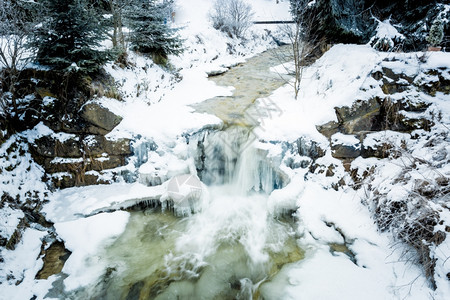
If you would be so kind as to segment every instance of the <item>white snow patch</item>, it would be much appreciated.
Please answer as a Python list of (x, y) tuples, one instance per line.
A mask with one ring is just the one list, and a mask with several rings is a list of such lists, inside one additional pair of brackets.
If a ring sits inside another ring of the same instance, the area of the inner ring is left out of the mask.
[(114, 183), (110, 185), (79, 187), (70, 188), (58, 191), (54, 193), (50, 196), (50, 202), (44, 206), (43, 211), (46, 215), (47, 219), (53, 222), (64, 222), (78, 219), (104, 209), (108, 209), (124, 207), (134, 204), (134, 201), (149, 199), (159, 199), (165, 190), (164, 186), (148, 187), (138, 183), (131, 184), (121, 183)]
[(331, 141), (333, 145), (340, 144), (338, 145), (353, 146), (358, 146), (356, 145), (360, 144), (360, 140), (353, 135), (346, 135), (341, 133), (337, 133), (331, 136)]
[[(105, 213), (86, 218), (63, 222), (59, 222), (54, 225), (59, 237), (64, 240), (66, 248), (73, 252), (65, 263), (62, 272), (70, 275), (63, 281), (67, 291), (81, 287), (94, 282), (101, 276), (104, 270), (104, 266), (100, 264), (99, 250), (105, 247), (116, 238), (124, 231), (129, 218), (129, 212), (118, 211), (110, 214)], [(89, 273), (84, 269), (89, 265)]]

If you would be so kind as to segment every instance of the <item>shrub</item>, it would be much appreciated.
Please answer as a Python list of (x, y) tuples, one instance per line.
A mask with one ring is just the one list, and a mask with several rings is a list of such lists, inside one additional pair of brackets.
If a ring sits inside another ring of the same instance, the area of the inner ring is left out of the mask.
[(431, 26), (429, 34), (427, 38), (427, 40), (430, 44), (430, 45), (434, 47), (439, 46), (443, 39), (444, 35), (444, 26), (442, 21), (440, 18), (436, 18), (433, 22), (432, 26)]
[(252, 21), (253, 14), (251, 6), (242, 0), (216, 0), (213, 5), (212, 11), (210, 14), (210, 18), (212, 22), (215, 29), (220, 30), (229, 34), (230, 36), (240, 38), (244, 36), (246, 31), (252, 25)]

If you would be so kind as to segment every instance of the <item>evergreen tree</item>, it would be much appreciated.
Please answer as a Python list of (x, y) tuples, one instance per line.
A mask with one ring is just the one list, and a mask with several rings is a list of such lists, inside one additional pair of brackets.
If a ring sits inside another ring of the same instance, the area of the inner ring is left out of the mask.
[(434, 20), (430, 29), (429, 36), (428, 34), (427, 40), (433, 48), (434, 47), (438, 47), (442, 41), (444, 37), (444, 25), (441, 19), (439, 17)]
[(176, 34), (177, 29), (170, 26), (171, 11), (173, 0), (168, 0), (161, 2), (153, 0), (133, 0), (127, 12), (127, 17), (128, 25), (131, 29), (130, 40), (132, 50), (147, 54), (152, 54), (157, 63), (165, 63), (169, 54), (179, 55), (182, 51), (182, 43), (180, 37)]
[(43, 0), (42, 2), (46, 15), (42, 25), (35, 33), (32, 44), (37, 50), (36, 61), (41, 64), (50, 66), (57, 70), (72, 71), (79, 71), (83, 73), (89, 73), (97, 71), (110, 57), (110, 52), (99, 49), (101, 41), (105, 39), (107, 28), (103, 18), (89, 5), (87, 0)]

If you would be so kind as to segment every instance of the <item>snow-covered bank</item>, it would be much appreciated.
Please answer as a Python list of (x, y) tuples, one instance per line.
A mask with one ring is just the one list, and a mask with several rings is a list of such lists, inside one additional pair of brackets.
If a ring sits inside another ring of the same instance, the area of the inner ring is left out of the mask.
[[(52, 192), (43, 210), (48, 220), (54, 222), (54, 231), (72, 253), (60, 274), (38, 281), (33, 277), (42, 266), (40, 249), (47, 230), (40, 227), (26, 229), (15, 251), (2, 249), (0, 267), (5, 276), (0, 276), (0, 297), (24, 299), (50, 297), (64, 298), (77, 290), (91, 285), (100, 296), (106, 290), (118, 298), (132, 296), (153, 287), (144, 284), (145, 275), (156, 281), (157, 292), (199, 298), (224, 288), (246, 296), (258, 293), (269, 299), (446, 299), (450, 293), (448, 283), (450, 247), (448, 239), (432, 245), (431, 258), (436, 259), (435, 278), (437, 289), (433, 290), (423, 268), (404, 255), (411, 247), (394, 239), (388, 227), (381, 233), (377, 222), (377, 205), (384, 202), (399, 203), (408, 199), (423, 199), (443, 176), (442, 197), (428, 201), (442, 222), (431, 229), (445, 233), (449, 222), (447, 185), (450, 174), (449, 95), (439, 91), (433, 96), (404, 82), (410, 89), (387, 96), (379, 83), (371, 74), (385, 68), (414, 77), (425, 86), (432, 86), (436, 75), (425, 73), (430, 69), (442, 68), (447, 77), (450, 59), (447, 53), (432, 53), (424, 64), (416, 60), (424, 53), (380, 53), (364, 45), (336, 45), (305, 71), (299, 99), (294, 101), (292, 87), (287, 85), (277, 90), (267, 99), (260, 99), (257, 118), (262, 124), (253, 133), (256, 138), (251, 144), (239, 140), (251, 136), (244, 128), (234, 131), (230, 139), (213, 135), (213, 130), (201, 132), (204, 127), (220, 128), (221, 122), (216, 116), (196, 113), (189, 105), (217, 96), (231, 95), (233, 88), (217, 86), (207, 79), (208, 71), (226, 68), (274, 45), (269, 35), (255, 28), (248, 41), (240, 43), (211, 28), (205, 20), (211, 0), (182, 1), (175, 20), (187, 26), (180, 32), (186, 39), (187, 50), (183, 56), (170, 59), (177, 74), (157, 66), (147, 58), (131, 54), (133, 65), (125, 70), (111, 64), (105, 68), (121, 86), (123, 101), (106, 98), (96, 99), (124, 119), (108, 136), (135, 138), (134, 153), (127, 168), (140, 182), (126, 183), (121, 179), (110, 185), (71, 188)], [(355, 100), (367, 100), (373, 97), (387, 97), (426, 101), (425, 110), (406, 114), (428, 118), (434, 122), (432, 129), (401, 133), (388, 130), (360, 135), (334, 133), (329, 141), (315, 127), (336, 119), (335, 107), (351, 106)], [(141, 202), (164, 201), (170, 177), (180, 174), (212, 173), (227, 184), (205, 188), (212, 193), (211, 200), (200, 204), (199, 213), (176, 219), (150, 209), (133, 219), (133, 213), (119, 211)], [(12, 143), (6, 142), (2, 147), (4, 167), (11, 161), (17, 164), (16, 173), (0, 173), (2, 187), (12, 195), (25, 195), (35, 181), (41, 191), (49, 192), (40, 180), (43, 171), (17, 150), (7, 151)], [(332, 146), (340, 143), (351, 148), (377, 147), (384, 142), (393, 147), (391, 156), (361, 158), (342, 162), (333, 156)], [(2, 236), (10, 237), (25, 214), (8, 204), (1, 210)], [(262, 19), (281, 7), (287, 8), (287, 1), (253, 0)], [(315, 141), (324, 153), (302, 153), (300, 137), (308, 142)], [(127, 282), (122, 276), (136, 273), (127, 266), (134, 266), (139, 276)], [(405, 205), (414, 213), (417, 202), (411, 201)], [(137, 241), (135, 249), (128, 244), (129, 239)], [(116, 242), (125, 249), (111, 250)], [(103, 256), (106, 250), (120, 255)], [(135, 250), (146, 258), (135, 257)], [(26, 138), (32, 143), (31, 130)], [(148, 213), (156, 217), (148, 222)], [(279, 259), (270, 266), (272, 257)], [(113, 294), (124, 289), (126, 294)], [(283, 248), (287, 241), (293, 244)]]
[[(385, 275), (372, 282), (373, 286), (362, 284), (343, 295), (344, 280), (332, 280), (333, 270), (321, 265), (319, 261), (314, 265), (307, 259), (296, 266), (292, 264), (281, 278), (300, 289), (290, 288), (288, 293), (293, 300), (296, 294), (303, 292), (310, 297), (323, 299), (359, 298), (370, 289), (375, 298), (445, 299), (449, 292), (449, 279), (448, 212), (449, 144), (449, 102), (448, 86), (450, 57), (448, 53), (380, 53), (367, 46), (336, 45), (314, 64), (305, 70), (297, 102), (291, 86), (282, 87), (270, 96), (270, 100), (276, 103), (281, 113), (269, 115), (255, 134), (264, 141), (296, 141), (299, 136), (318, 143), (327, 153), (316, 161), (314, 174), (308, 174), (304, 190), (297, 195), (301, 227), (311, 235), (311, 245), (318, 241), (328, 241), (334, 243), (350, 243), (349, 248), (355, 256), (356, 269), (342, 267), (339, 273), (356, 281), (372, 270), (376, 273), (381, 272)], [(371, 99), (382, 99), (397, 118), (384, 120), (387, 129), (394, 128), (403, 132), (378, 129), (344, 134), (337, 133), (326, 138), (319, 133), (316, 126), (332, 121), (344, 131), (352, 131), (359, 121), (357, 117), (349, 117), (348, 123), (342, 119), (349, 110), (339, 110), (340, 106), (355, 109)], [(346, 167), (349, 173), (345, 172), (341, 162), (331, 156), (335, 143), (362, 152), (366, 158), (359, 157)], [(315, 268), (329, 271), (320, 275), (331, 281), (323, 291), (309, 290), (308, 286), (320, 285), (319, 271), (314, 273)], [(311, 258), (318, 254), (324, 262), (331, 254), (318, 250)], [(360, 231), (362, 223), (372, 228), (368, 232)], [(266, 109), (263, 99), (259, 105), (261, 110)], [(362, 248), (360, 239), (371, 246)], [(408, 122), (405, 128), (395, 122)], [(328, 190), (314, 188), (315, 183)], [(390, 107), (388, 103), (397, 103), (397, 108)], [(390, 74), (381, 80), (377, 75)], [(359, 237), (351, 237), (358, 232), (363, 234)], [(380, 229), (389, 233), (377, 233)], [(380, 255), (370, 254), (373, 250)], [(341, 192), (333, 192), (332, 187)]]
[[(175, 78), (173, 72), (162, 69), (143, 57), (132, 55), (131, 62), (136, 66), (122, 69), (110, 64), (106, 69), (115, 79), (125, 96), (125, 102), (120, 102), (113, 99), (100, 99), (102, 104), (124, 118), (120, 125), (109, 136), (129, 136), (136, 133), (144, 136), (157, 142), (168, 143), (174, 138), (183, 134), (192, 132), (206, 126), (216, 126), (221, 124), (220, 120), (215, 116), (195, 113), (189, 105), (196, 103), (218, 96), (227, 96), (231, 95), (233, 87), (220, 87), (207, 79), (207, 73), (216, 70), (226, 70), (230, 67), (242, 62), (246, 59), (276, 46), (273, 35), (281, 39), (284, 33), (277, 26), (269, 25), (255, 25), (250, 28), (244, 39), (234, 39), (212, 28), (209, 16), (213, 1), (203, 0), (178, 1), (175, 11), (175, 26), (180, 27), (180, 35), (184, 40), (184, 52), (179, 56), (170, 56), (171, 69), (177, 72)], [(258, 0), (249, 2), (255, 11), (255, 19), (268, 20), (290, 20), (289, 1), (279, 1)]]

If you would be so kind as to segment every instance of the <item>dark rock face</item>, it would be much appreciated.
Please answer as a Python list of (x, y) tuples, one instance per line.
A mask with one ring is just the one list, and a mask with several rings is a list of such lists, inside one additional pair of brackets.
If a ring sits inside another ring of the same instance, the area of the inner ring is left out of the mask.
[(55, 132), (41, 137), (30, 144), (30, 151), (35, 161), (43, 167), (55, 187), (65, 188), (80, 185), (87, 185), (103, 183), (107, 182), (104, 171), (126, 165), (126, 157), (131, 156), (130, 141), (125, 139), (109, 140), (104, 136), (112, 131), (123, 119), (91, 99), (95, 96), (108, 96), (117, 98), (114, 92), (114, 80), (106, 74), (97, 74), (94, 80), (90, 77), (77, 74), (65, 74), (57, 71), (25, 69), (20, 74), (16, 98), (20, 99), (26, 97), (31, 99), (25, 112), (21, 126), (13, 126), (18, 131), (32, 128), (41, 121)]
[(122, 119), (121, 117), (116, 115), (106, 108), (103, 107), (97, 103), (93, 102), (87, 104), (83, 106), (81, 113), (82, 119), (93, 126), (88, 126), (90, 132), (94, 134), (104, 134), (109, 132), (119, 124)]
[(375, 129), (376, 123), (375, 121), (380, 112), (381, 106), (380, 104), (381, 100), (375, 97), (370, 99), (366, 101), (357, 100), (351, 107), (336, 107), (335, 109), (338, 122), (342, 125), (343, 133), (348, 134), (352, 134), (363, 131), (370, 131)]
[(348, 158), (355, 158), (361, 155), (361, 149), (359, 144), (355, 145), (334, 144), (332, 144), (331, 148), (332, 152), (332, 156), (335, 158), (345, 159)]
[[(401, 33), (407, 36), (403, 46), (404, 50), (422, 50), (427, 44), (425, 38), (434, 19), (442, 10), (437, 1), (415, 0), (392, 1), (386, 0), (317, 0), (314, 13), (317, 17), (315, 28), (317, 34), (320, 38), (325, 37), (329, 43), (367, 43), (375, 31), (377, 24), (373, 17), (383, 20), (390, 18), (392, 24), (398, 24), (402, 26), (396, 29)], [(450, 29), (447, 24), (444, 34), (448, 36)]]
[[(99, 180), (99, 176), (104, 170), (113, 169), (126, 164), (126, 157), (131, 155), (130, 141), (127, 139), (109, 140), (101, 135), (88, 135), (83, 138), (80, 136), (76, 136), (63, 140), (51, 135), (47, 135), (35, 140), (34, 144), (30, 145), (31, 152), (35, 161), (40, 164), (49, 175), (56, 174), (52, 177), (54, 186), (63, 188), (73, 186), (97, 184), (106, 182)], [(96, 171), (93, 173), (85, 174), (90, 171)]]
[[(396, 64), (403, 63), (408, 64), (408, 62), (400, 62), (393, 57), (382, 61), (379, 67), (370, 75), (377, 83), (372, 88), (378, 87), (381, 91), (375, 96), (365, 100), (356, 100), (351, 106), (335, 107), (337, 121), (332, 121), (322, 125), (316, 126), (317, 130), (329, 139), (333, 157), (341, 159), (352, 159), (359, 156), (385, 158), (390, 152), (390, 143), (381, 141), (375, 144), (365, 145), (365, 138), (370, 134), (386, 130), (395, 131), (399, 133), (409, 133), (417, 129), (429, 130), (433, 125), (433, 119), (428, 118), (426, 113), (431, 104), (423, 95), (427, 94), (434, 97), (437, 92), (450, 94), (449, 70), (443, 68), (423, 70), (414, 74), (403, 74), (400, 68), (396, 68)], [(336, 133), (351, 135), (360, 140), (361, 144), (348, 145), (334, 140)]]

